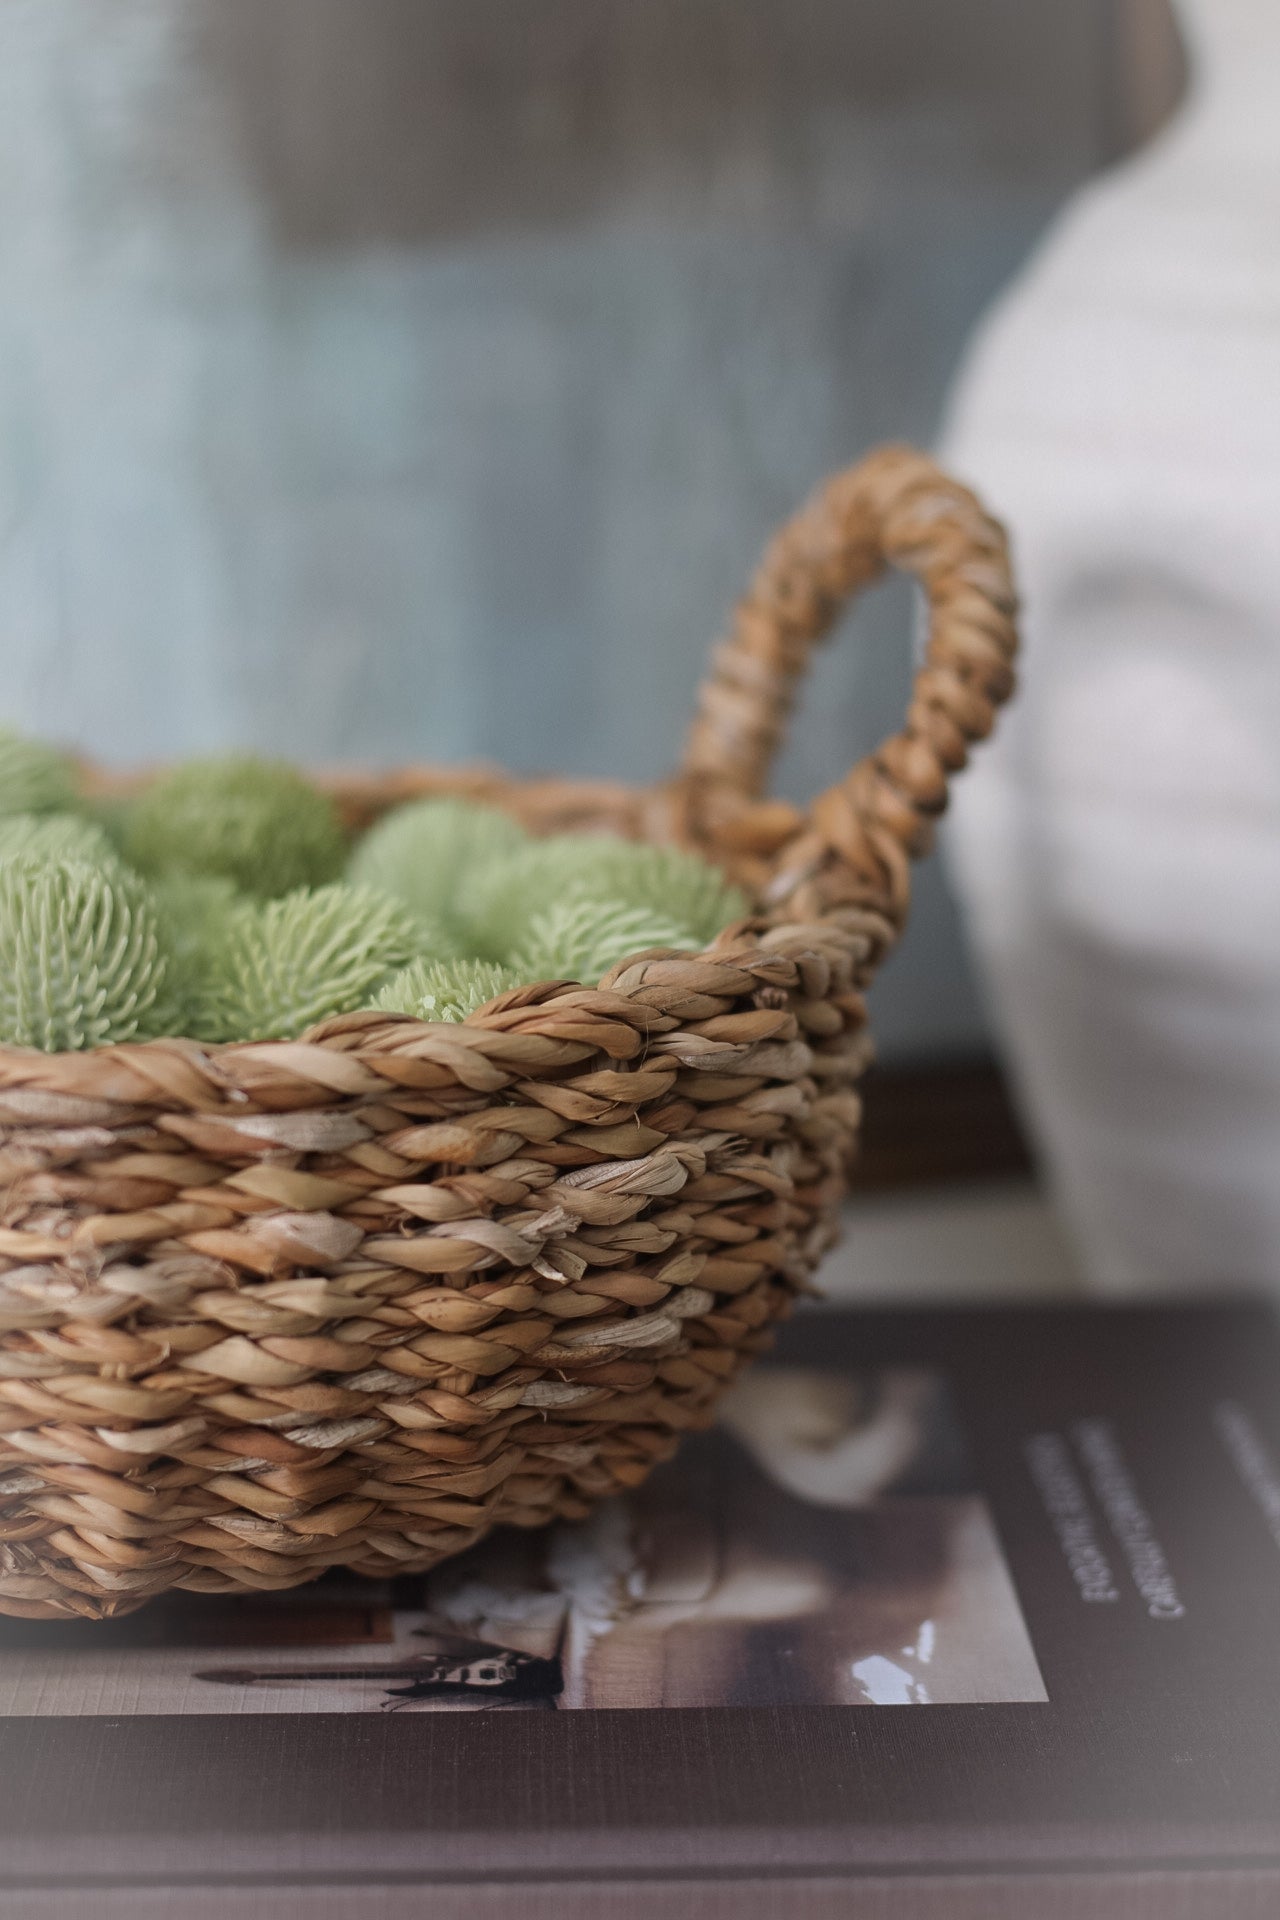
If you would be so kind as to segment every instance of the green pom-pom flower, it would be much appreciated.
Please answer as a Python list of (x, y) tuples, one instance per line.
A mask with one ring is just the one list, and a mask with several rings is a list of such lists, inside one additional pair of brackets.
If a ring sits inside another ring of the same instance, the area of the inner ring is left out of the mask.
[[(457, 905), (467, 944), (486, 957), (503, 960), (520, 945), (535, 914), (551, 901), (564, 897), (573, 861), (565, 856), (570, 836), (558, 836), (533, 842), (520, 849), (483, 862), (461, 877)], [(577, 843), (578, 850), (598, 844), (597, 840), (584, 838)]]
[(420, 949), (422, 926), (398, 903), (369, 889), (334, 884), (317, 890), (299, 889), (276, 901), (244, 901), (232, 909), (210, 957), (194, 1024), (197, 1038), (213, 1041), (294, 1037), (325, 1017), (366, 1005), (371, 995)]
[(224, 878), (206, 875), (170, 874), (155, 882), (151, 890), (159, 922), (170, 952), (175, 960), (185, 963), (215, 952), (233, 910), (243, 901), (233, 884)]
[(53, 812), (45, 814), (23, 813), (0, 818), (0, 864), (19, 857), (33, 864), (73, 862), (105, 871), (120, 871), (120, 856), (103, 827), (94, 821), (72, 813)]
[(142, 885), (122, 870), (107, 873), (76, 861), (48, 862), (16, 856), (0, 864), (0, 1041), (56, 1053), (146, 1037), (165, 988), (166, 966), (153, 911)]
[(745, 895), (699, 856), (684, 850), (631, 843), (611, 836), (563, 835), (532, 843), (520, 853), (488, 862), (465, 879), (459, 900), (470, 938), (480, 952), (504, 958), (524, 945), (533, 918), (553, 903), (588, 900), (618, 902), (644, 911), (684, 931), (685, 943), (700, 946), (751, 909)]
[(499, 994), (520, 983), (519, 976), (507, 968), (480, 960), (415, 961), (392, 978), (376, 997), (374, 1004), (381, 1011), (407, 1014), (424, 1021), (460, 1022)]
[(725, 926), (751, 912), (747, 896), (720, 871), (696, 854), (680, 848), (636, 844), (618, 841), (592, 855), (582, 886), (664, 916), (690, 931), (698, 945), (712, 941)]
[(427, 798), (398, 807), (376, 824), (357, 846), (349, 865), (349, 879), (392, 895), (457, 934), (455, 902), (463, 876), (504, 856), (517, 854), (527, 843), (525, 834), (515, 821), (498, 809), (455, 798)]
[(165, 875), (150, 888), (161, 940), (169, 962), (166, 990), (155, 1017), (161, 1031), (172, 1034), (192, 1033), (199, 1024), (222, 942), (234, 910), (243, 901), (231, 882), (221, 877), (180, 874)]
[(83, 796), (78, 803), (78, 811), (100, 827), (112, 847), (118, 854), (123, 855), (124, 845), (135, 800), (130, 796), (114, 792), (105, 794), (91, 794)]
[(623, 958), (653, 948), (695, 948), (700, 944), (685, 929), (646, 908), (630, 906), (625, 901), (581, 899), (558, 902), (532, 917), (524, 940), (511, 959), (512, 968), (524, 981), (566, 979), (593, 985)]
[(334, 805), (291, 767), (246, 754), (188, 762), (157, 778), (134, 801), (125, 830), (124, 851), (131, 864), (147, 875), (182, 873), (224, 877), (244, 893), (273, 898), (300, 888), (319, 886), (337, 878), (344, 862), (344, 840)]
[(31, 739), (10, 727), (0, 727), (0, 815), (39, 814), (71, 810), (75, 805), (75, 781), (71, 765), (65, 756), (43, 742)]

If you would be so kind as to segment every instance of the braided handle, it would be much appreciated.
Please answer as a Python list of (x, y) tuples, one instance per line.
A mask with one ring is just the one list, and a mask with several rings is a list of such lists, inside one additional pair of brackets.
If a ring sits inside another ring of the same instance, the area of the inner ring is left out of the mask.
[(803, 827), (771, 855), (773, 900), (786, 900), (821, 875), (817, 911), (841, 898), (875, 902), (900, 923), (907, 906), (909, 861), (929, 849), (933, 822), (946, 805), (949, 776), (965, 765), (969, 744), (990, 732), (997, 708), (1012, 692), (1016, 602), (1004, 533), (971, 493), (910, 447), (884, 447), (828, 481), (773, 539), (703, 683), (681, 773), (688, 786), (715, 797), (717, 813), (733, 812), (760, 798), (813, 646), (830, 629), (847, 599), (891, 565), (916, 577), (927, 593), (929, 646), (915, 680), (904, 727), (811, 804)]

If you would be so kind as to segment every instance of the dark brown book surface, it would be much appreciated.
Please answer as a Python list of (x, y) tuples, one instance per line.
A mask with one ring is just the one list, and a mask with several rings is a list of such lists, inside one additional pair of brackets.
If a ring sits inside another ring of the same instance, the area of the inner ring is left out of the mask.
[(360, 1913), (701, 1914), (1102, 1915), (1280, 1913), (1280, 1342), (1269, 1310), (1247, 1305), (802, 1315), (732, 1400), (719, 1430), (690, 1441), (677, 1462), (583, 1527), (497, 1538), (434, 1576), (382, 1585), (338, 1577), (300, 1593), (231, 1602), (181, 1595), (108, 1626), (0, 1622), (0, 1912), (340, 1914), (359, 1888)]

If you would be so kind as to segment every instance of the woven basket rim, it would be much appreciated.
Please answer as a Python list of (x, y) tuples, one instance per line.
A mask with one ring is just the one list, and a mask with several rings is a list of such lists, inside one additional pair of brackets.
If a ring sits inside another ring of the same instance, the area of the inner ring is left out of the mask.
[[(782, 904), (773, 909), (759, 900), (753, 910), (726, 924), (709, 943), (697, 948), (648, 948), (623, 957), (596, 983), (555, 980), (528, 981), (506, 990), (460, 1021), (424, 1021), (414, 1016), (362, 1009), (326, 1017), (294, 1038), (206, 1042), (178, 1033), (55, 1052), (0, 1042), (0, 1075), (6, 1064), (61, 1061), (76, 1063), (108, 1056), (125, 1060), (164, 1050), (189, 1050), (214, 1060), (255, 1050), (266, 1059), (271, 1049), (327, 1045), (332, 1027), (363, 1017), (368, 1028), (430, 1031), (483, 1050), (483, 1035), (508, 1030), (518, 1015), (523, 1031), (540, 1031), (527, 1016), (538, 1007), (582, 1003), (582, 996), (593, 996), (596, 1012), (608, 1013), (602, 994), (632, 998), (642, 991), (646, 980), (627, 981), (634, 968), (664, 960), (725, 965), (735, 953), (758, 954), (760, 936), (797, 923)], [(678, 782), (650, 787), (597, 779), (510, 774), (495, 765), (464, 763), (454, 767), (412, 763), (382, 770), (353, 768), (304, 769), (308, 778), (365, 827), (383, 813), (419, 798), (464, 798), (498, 808), (527, 825), (519, 798), (533, 794), (556, 812), (576, 814), (578, 801), (590, 816), (583, 825), (554, 828), (565, 833), (606, 831), (632, 843), (651, 844), (642, 832), (621, 830), (598, 816), (620, 809), (624, 824), (643, 827), (646, 811), (662, 811), (666, 797), (678, 789)], [(159, 762), (119, 771), (83, 758), (78, 763), (81, 792), (85, 798), (121, 797), (141, 790), (173, 763)], [(788, 803), (771, 801), (746, 806), (741, 813), (766, 815), (770, 843), (779, 843), (804, 817)], [(733, 850), (719, 847), (712, 835), (695, 849), (712, 865), (734, 876)], [(886, 949), (895, 932), (881, 917), (874, 926), (874, 944)], [(531, 840), (548, 836), (536, 821), (529, 829)], [(830, 923), (832, 914), (824, 911), (806, 924)]]

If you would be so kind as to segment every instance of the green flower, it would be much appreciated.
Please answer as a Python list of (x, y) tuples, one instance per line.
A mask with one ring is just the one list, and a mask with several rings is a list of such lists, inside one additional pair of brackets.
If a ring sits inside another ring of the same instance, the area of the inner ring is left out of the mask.
[(211, 952), (195, 1018), (196, 1036), (211, 1041), (294, 1037), (325, 1017), (366, 1005), (371, 995), (421, 948), (422, 926), (399, 904), (369, 889), (336, 884), (316, 890), (299, 889), (278, 900), (241, 902), (229, 911), (222, 935)]
[(131, 864), (150, 876), (180, 873), (223, 877), (245, 893), (272, 898), (302, 887), (322, 885), (338, 877), (344, 861), (344, 839), (334, 804), (289, 766), (244, 754), (188, 762), (158, 777), (135, 799), (126, 822), (124, 851)]
[(700, 943), (685, 929), (646, 908), (632, 906), (621, 900), (564, 900), (533, 915), (522, 943), (512, 957), (511, 966), (526, 981), (566, 979), (593, 985), (620, 960), (651, 948), (695, 949)]
[(82, 796), (78, 803), (81, 814), (99, 826), (115, 851), (122, 856), (132, 810), (135, 804), (134, 799), (126, 794), (112, 792), (105, 794), (91, 794)]
[(373, 1005), (381, 1011), (407, 1014), (425, 1021), (459, 1022), (505, 990), (520, 984), (518, 976), (507, 968), (478, 960), (429, 961), (419, 959), (394, 976), (377, 995)]
[(142, 884), (122, 870), (105, 872), (72, 860), (48, 863), (16, 855), (0, 865), (0, 1041), (56, 1053), (145, 1037), (165, 986), (166, 966), (153, 911)]
[(534, 916), (555, 903), (590, 900), (618, 902), (644, 911), (683, 931), (686, 944), (705, 945), (725, 926), (751, 911), (745, 895), (698, 855), (679, 849), (632, 843), (611, 836), (563, 835), (532, 843), (522, 853), (493, 860), (474, 871), (463, 884), (460, 903), (471, 942), (483, 953), (504, 958), (524, 945)]
[(523, 831), (512, 818), (496, 809), (455, 798), (427, 798), (398, 807), (377, 823), (356, 847), (349, 866), (349, 879), (392, 895), (457, 932), (456, 897), (464, 875), (506, 855), (517, 855), (527, 844)]
[(156, 1030), (172, 1034), (193, 1033), (198, 1026), (230, 919), (242, 899), (230, 881), (216, 876), (174, 873), (157, 880), (151, 890), (161, 941), (169, 961), (166, 991), (156, 1013)]
[(40, 814), (70, 810), (76, 805), (74, 773), (71, 764), (63, 754), (42, 742), (28, 738), (13, 728), (0, 727), (0, 815)]
[(46, 814), (22, 813), (0, 818), (0, 864), (19, 857), (33, 864), (75, 862), (107, 872), (118, 872), (121, 868), (120, 856), (104, 828), (95, 821), (73, 813), (51, 812)]

